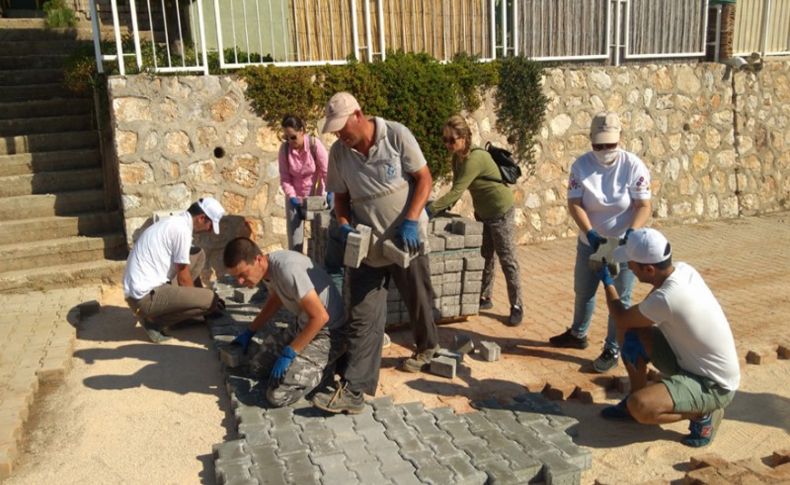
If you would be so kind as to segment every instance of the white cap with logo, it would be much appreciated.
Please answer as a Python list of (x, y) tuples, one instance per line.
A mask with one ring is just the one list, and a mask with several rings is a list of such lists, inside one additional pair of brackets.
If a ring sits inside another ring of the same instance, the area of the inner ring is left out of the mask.
[(619, 117), (615, 112), (600, 112), (592, 119), (590, 136), (592, 144), (606, 144), (619, 143), (622, 128)]
[(649, 228), (643, 228), (632, 231), (628, 237), (626, 244), (618, 247), (613, 251), (612, 255), (613, 261), (619, 263), (631, 261), (642, 264), (655, 264), (660, 263), (668, 259), (671, 255), (671, 249), (665, 236), (655, 229)]
[(327, 133), (339, 131), (343, 128), (348, 118), (356, 111), (361, 109), (359, 104), (353, 95), (347, 92), (338, 92), (331, 97), (326, 106), (325, 111), (326, 120), (322, 129), (322, 133)]
[(220, 219), (225, 215), (225, 210), (217, 200), (211, 197), (205, 197), (198, 200), (198, 205), (203, 211), (207, 217), (211, 220), (214, 233), (218, 235), (220, 232)]

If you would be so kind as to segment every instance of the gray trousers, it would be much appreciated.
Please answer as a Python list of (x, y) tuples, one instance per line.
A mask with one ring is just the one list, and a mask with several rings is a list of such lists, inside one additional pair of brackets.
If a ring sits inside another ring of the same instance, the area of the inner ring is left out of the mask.
[[(267, 399), (272, 406), (280, 407), (292, 404), (316, 388), (325, 376), (333, 372), (335, 363), (344, 350), (342, 334), (338, 331), (329, 332), (325, 327), (316, 336), (297, 356), (281, 379), (269, 379), (266, 394)], [(292, 342), (299, 330), (296, 324), (292, 324), (286, 329), (266, 333), (261, 344), (260, 349), (250, 361), (250, 373), (262, 379), (269, 378), (272, 368), (286, 346)]]
[[(215, 295), (213, 291), (207, 288), (185, 287), (180, 287), (175, 279), (173, 281), (155, 288), (139, 300), (131, 298), (126, 299), (129, 306), (139, 318), (147, 320), (150, 326), (160, 329), (165, 328), (186, 320), (200, 318), (213, 310)], [(189, 271), (196, 280), (205, 266), (206, 256), (202, 249), (193, 248), (190, 257)]]
[(430, 279), (429, 259), (425, 254), (414, 258), (406, 269), (393, 265), (376, 268), (363, 264), (358, 268), (348, 268), (349, 320), (347, 325), (348, 363), (343, 377), (348, 383), (348, 390), (356, 392), (364, 392), (374, 396), (377, 386), (381, 361), (382, 341), (386, 323), (387, 301), (387, 294), (390, 278), (394, 281), (409, 311), (416, 347), (418, 352), (435, 347), (438, 343), (438, 333), (433, 316), (433, 291)]
[(481, 221), (484, 225), (481, 253), (485, 260), (482, 282), (481, 297), (490, 299), (493, 292), (493, 285), (496, 256), (498, 255), (505, 277), (510, 305), (518, 305), (523, 307), (522, 303), (520, 273), (515, 243), (514, 209), (512, 207), (505, 214), (497, 218)]
[(301, 253), (303, 252), (304, 238), (304, 221), (301, 217), (299, 212), (296, 207), (292, 205), (289, 199), (286, 199), (285, 204), (285, 212), (288, 248), (289, 249)]

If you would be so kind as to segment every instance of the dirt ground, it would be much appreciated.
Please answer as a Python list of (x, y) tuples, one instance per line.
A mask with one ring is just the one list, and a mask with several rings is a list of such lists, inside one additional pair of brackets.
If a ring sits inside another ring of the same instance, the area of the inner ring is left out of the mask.
[[(79, 331), (73, 367), (64, 384), (45, 392), (28, 427), (28, 437), (22, 458), (7, 485), (43, 483), (214, 483), (211, 446), (231, 436), (230, 406), (221, 379), (220, 363), (210, 349), (206, 329), (198, 327), (181, 329), (172, 343), (157, 345), (148, 343), (122, 302), (118, 288), (106, 291), (101, 313), (85, 321)], [(580, 419), (578, 443), (593, 450), (593, 467), (583, 475), (583, 482), (636, 483), (656, 479), (671, 481), (683, 477), (689, 457), (704, 451), (688, 449), (677, 442), (687, 426), (683, 423), (661, 427), (607, 422), (596, 416), (603, 404), (583, 404), (574, 399), (560, 403), (567, 414)], [(773, 451), (790, 445), (790, 362), (780, 361), (770, 365), (744, 367), (743, 386), (727, 413), (715, 443), (705, 450), (733, 459), (768, 456)], [(450, 405), (460, 411), (469, 409), (469, 398), (514, 395), (526, 389), (519, 382), (519, 359), (506, 355), (494, 374), (515, 376), (512, 381), (493, 377), (493, 365), (470, 358), (467, 368), (454, 381), (400, 373), (392, 368), (398, 356), (409, 352), (397, 342), (408, 339), (408, 332), (402, 331), (393, 334), (395, 342), (386, 352), (380, 389), (400, 402), (421, 399), (431, 405)], [(444, 333), (465, 323), (442, 327)]]

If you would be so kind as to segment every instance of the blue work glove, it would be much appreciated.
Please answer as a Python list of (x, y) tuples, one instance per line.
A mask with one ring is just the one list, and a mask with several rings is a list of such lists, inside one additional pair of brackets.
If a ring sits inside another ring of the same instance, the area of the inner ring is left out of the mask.
[(244, 353), (246, 353), (253, 336), (255, 335), (255, 332), (249, 329), (247, 329), (241, 334), (235, 337), (231, 343), (233, 344), (240, 345), (242, 348)]
[(332, 192), (327, 192), (326, 194), (326, 198), (327, 208), (332, 209), (334, 205), (334, 193)]
[(290, 345), (285, 347), (282, 353), (275, 363), (271, 373), (271, 378), (275, 379), (279, 379), (283, 377), (297, 355), (293, 349)]
[(300, 219), (304, 219), (305, 218), (302, 210), (302, 205), (300, 201), (297, 197), (293, 196), (295, 197), (290, 197), (289, 201), (295, 210), (297, 214)]
[(634, 229), (629, 227), (626, 231), (622, 239), (620, 244), (622, 245), (626, 243), (630, 234), (635, 231), (634, 230)]
[(605, 260), (604, 259), (604, 263), (601, 268), (597, 271), (596, 275), (605, 286), (614, 285), (614, 281)]
[(347, 241), (348, 235), (353, 232), (358, 232), (349, 224), (343, 224), (340, 228), (340, 235), (341, 241), (344, 246)]
[(407, 250), (412, 254), (418, 252), (420, 245), (420, 240), (418, 232), (418, 221), (405, 218), (399, 228), (399, 236), (403, 244), (405, 250)]
[(594, 229), (590, 229), (586, 235), (593, 252), (596, 252), (599, 248), (601, 244), (606, 243), (606, 238), (601, 237), (599, 233)]
[(632, 331), (626, 332), (623, 344), (621, 348), (621, 353), (624, 363), (629, 364), (636, 365), (638, 359), (641, 358), (646, 363), (650, 361), (645, 349), (638, 337), (637, 333)]

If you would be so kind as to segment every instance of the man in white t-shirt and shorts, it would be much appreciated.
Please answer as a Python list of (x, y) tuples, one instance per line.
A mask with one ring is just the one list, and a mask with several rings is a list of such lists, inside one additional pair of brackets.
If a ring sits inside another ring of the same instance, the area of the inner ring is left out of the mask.
[(213, 229), (214, 234), (219, 234), (219, 223), (225, 212), (219, 202), (210, 197), (205, 197), (192, 204), (186, 211), (161, 220), (148, 227), (136, 241), (129, 255), (123, 279), (124, 295), (127, 303), (138, 318), (152, 341), (158, 343), (168, 339), (165, 329), (179, 322), (202, 317), (224, 307), (224, 303), (212, 290), (195, 286), (205, 265), (206, 256), (203, 250), (192, 246), (193, 233), (209, 232)]
[[(725, 407), (732, 401), (740, 381), (740, 371), (732, 332), (721, 307), (698, 272), (687, 263), (672, 264), (670, 245), (665, 237), (655, 229), (638, 229), (631, 233), (627, 241), (613, 252), (614, 262), (626, 262), (639, 281), (653, 285), (653, 289), (639, 305), (626, 308), (620, 300), (606, 265), (597, 273), (605, 287), (609, 309), (616, 322), (618, 339), (631, 384), (631, 393), (618, 404), (602, 409), (605, 419), (632, 418), (643, 424), (661, 424), (690, 419), (690, 434), (683, 438), (682, 443), (694, 447), (705, 446), (713, 439)], [(647, 365), (650, 361), (664, 376), (660, 383), (647, 385)]]

